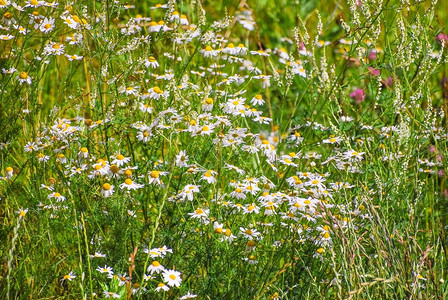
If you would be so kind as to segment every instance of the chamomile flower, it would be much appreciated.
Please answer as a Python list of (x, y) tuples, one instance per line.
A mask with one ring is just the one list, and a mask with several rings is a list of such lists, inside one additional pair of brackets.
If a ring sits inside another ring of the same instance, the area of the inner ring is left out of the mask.
[(303, 187), (304, 185), (303, 181), (297, 176), (295, 175), (286, 179), (286, 182), (291, 186), (297, 189), (299, 189)]
[(114, 160), (110, 163), (113, 164), (114, 164), (120, 167), (130, 162), (131, 158), (130, 157), (126, 157), (119, 153), (119, 154), (116, 155)]
[(180, 17), (180, 23), (181, 25), (185, 25), (188, 26), (190, 24), (186, 15), (182, 14)]
[(36, 8), (40, 6), (43, 6), (44, 5), (44, 1), (32, 0), (28, 0), (24, 3), (26, 4), (22, 7), (26, 8), (29, 7)]
[(24, 218), (29, 209), (27, 208), (25, 209), (21, 208), (17, 211), (15, 212), (21, 217), (19, 218)]
[(324, 139), (322, 142), (322, 143), (327, 144), (339, 144), (342, 140), (342, 138), (340, 137), (331, 136), (327, 139)]
[(104, 292), (103, 290), (103, 294), (104, 298), (120, 298), (121, 296), (117, 293), (110, 291), (105, 290)]
[(152, 262), (151, 265), (148, 266), (147, 271), (148, 272), (152, 275), (154, 273), (159, 273), (165, 270), (164, 266), (160, 264), (160, 262), (156, 260)]
[(200, 50), (200, 52), (203, 56), (207, 58), (210, 57), (215, 57), (219, 55), (220, 50), (215, 50), (210, 46), (206, 46), (204, 49)]
[(29, 30), (28, 30), (22, 26), (20, 25), (14, 25), (13, 27), (17, 30), (18, 30), (19, 33), (23, 35), (27, 35), (25, 34), (29, 33)]
[(79, 25), (79, 23), (75, 21), (72, 17), (73, 16), (61, 16), (60, 18), (64, 21), (64, 25), (65, 24), (72, 29), (77, 29)]
[(0, 8), (5, 8), (9, 6), (10, 4), (11, 6), (11, 4), (10, 0), (3, 0), (1, 1), (0, 2)]
[(65, 155), (62, 153), (58, 153), (56, 157), (57, 157), (56, 160), (58, 162), (62, 164), (63, 164), (67, 163), (67, 159)]
[(40, 23), (39, 30), (43, 33), (48, 33), (52, 31), (55, 27), (54, 22), (55, 24), (55, 19), (51, 18), (46, 18)]
[(139, 109), (144, 113), (152, 113), (153, 111), (153, 107), (150, 105), (143, 103), (139, 103)]
[(181, 167), (188, 167), (188, 164), (187, 164), (189, 157), (190, 156), (186, 155), (186, 151), (185, 150), (181, 150), (177, 156), (176, 154), (176, 161), (175, 159), (176, 165), (176, 166)]
[(270, 55), (270, 54), (265, 52), (262, 50), (258, 50), (256, 51), (250, 51), (250, 54), (255, 55), (261, 56), (265, 56), (266, 57)]
[(204, 224), (208, 224), (208, 215), (210, 211), (211, 210), (207, 209), (198, 208), (192, 213), (187, 213), (194, 219), (200, 219), (198, 220), (204, 223)]
[(165, 291), (169, 291), (170, 288), (162, 282), (160, 282), (157, 286), (155, 290), (158, 292)]
[(106, 254), (103, 254), (99, 252), (95, 251), (94, 255), (90, 255), (91, 258), (105, 258), (106, 256)]
[(157, 23), (158, 22), (152, 21), (149, 24), (149, 32), (159, 32), (161, 30), (162, 26)]
[(261, 233), (256, 230), (256, 229), (240, 227), (240, 235), (250, 240), (252, 240), (262, 238)]
[(156, 59), (152, 56), (151, 56), (146, 60), (145, 60), (144, 64), (148, 69), (148, 67), (155, 68), (159, 67), (159, 64)]
[(322, 183), (326, 180), (324, 177), (317, 175), (312, 175), (309, 177), (309, 181), (305, 182), (305, 186), (309, 186), (315, 188), (317, 188), (321, 190), (326, 190), (326, 186)]
[(15, 38), (15, 36), (8, 34), (4, 35), (0, 35), (0, 40), (7, 41)]
[(163, 4), (159, 3), (154, 6), (150, 7), (151, 10), (155, 9), (159, 9), (163, 8), (164, 9), (168, 8), (168, 5), (167, 4)]
[(168, 172), (164, 172), (156, 170), (152, 170), (154, 171), (149, 172), (148, 176), (149, 178), (149, 184), (159, 185), (163, 185), (163, 183), (161, 179), (160, 180), (160, 176), (164, 176), (164, 175), (168, 174)]
[(146, 281), (156, 278), (152, 276), (147, 274), (144, 274), (143, 277), (145, 281)]
[(342, 158), (345, 159), (349, 161), (359, 161), (363, 160), (363, 158), (364, 152), (359, 152), (351, 150), (347, 150), (349, 151), (344, 152)]
[(212, 170), (208, 170), (204, 172), (200, 180), (203, 180), (208, 182), (206, 183), (213, 184), (217, 182), (217, 181), (215, 177), (213, 177), (217, 175), (217, 172), (216, 172)]
[(255, 213), (253, 214), (258, 214), (260, 210), (260, 207), (257, 206), (256, 203), (252, 203), (243, 207), (243, 214), (250, 214)]
[(43, 54), (46, 55), (61, 55), (65, 53), (65, 47), (63, 44), (54, 42), (49, 42), (44, 48)]
[(254, 105), (263, 105), (265, 102), (262, 96), (263, 95), (257, 94), (251, 99), (250, 103), (251, 102)]
[(125, 183), (120, 184), (120, 188), (122, 189), (133, 190), (139, 189), (144, 187), (144, 184), (139, 184), (134, 182), (129, 178), (128, 178), (123, 182)]
[(108, 275), (112, 275), (114, 274), (113, 269), (112, 267), (105, 265), (106, 266), (102, 267), (98, 266), (98, 267), (99, 268), (95, 269), (101, 273), (107, 273)]
[(48, 161), (50, 158), (50, 156), (46, 155), (42, 154), (44, 153), (39, 153), (37, 156), (39, 162), (43, 162), (44, 163), (48, 162)]
[(64, 276), (61, 280), (62, 281), (68, 280), (71, 281), (75, 278), (76, 278), (76, 276), (72, 270), (69, 274), (65, 275)]
[(114, 186), (109, 184), (110, 183), (104, 183), (102, 186), (101, 195), (106, 198), (112, 196), (114, 192)]
[(142, 126), (139, 128), (139, 132), (137, 134), (137, 139), (145, 143), (150, 141), (150, 140), (153, 135), (152, 131), (151, 131), (150, 127), (145, 125), (146, 126)]
[(183, 189), (179, 195), (179, 197), (183, 200), (188, 199), (186, 200), (193, 201), (194, 197), (194, 194), (200, 192), (199, 187), (200, 186), (192, 185), (186, 185)]
[(12, 74), (16, 72), (17, 70), (16, 68), (12, 67), (8, 69), (2, 68), (2, 73), (5, 74)]
[(67, 57), (69, 61), (73, 61), (77, 60), (79, 61), (83, 59), (83, 56), (81, 56), (74, 54), (73, 55), (65, 54), (65, 57)]
[(240, 187), (236, 187), (234, 191), (229, 194), (229, 197), (236, 199), (244, 199), (242, 200), (246, 199), (246, 195), (244, 194), (242, 188)]
[(174, 287), (179, 287), (182, 281), (181, 277), (181, 273), (177, 271), (173, 270), (164, 270), (162, 276), (163, 276), (163, 280), (170, 286)]
[(213, 99), (209, 97), (210, 98), (208, 98), (203, 101), (202, 102), (202, 107), (203, 111), (209, 112), (210, 111), (213, 109)]
[(11, 179), (13, 176), (14, 175), (14, 171), (12, 167), (8, 167), (5, 169), (6, 173), (6, 177), (7, 179)]
[(30, 76), (29, 76), (27, 72), (25, 72), (23, 71), (19, 73), (16, 78), (19, 82), (21, 86), (24, 83), (28, 83), (26, 84), (31, 85), (32, 81)]
[(78, 157), (81, 159), (87, 159), (89, 156), (89, 152), (87, 148), (86, 147), (82, 147), (78, 153)]
[(186, 294), (181, 297), (180, 296), (180, 300), (193, 299), (197, 297), (197, 295), (193, 294), (188, 291), (187, 294)]
[(57, 202), (61, 202), (66, 200), (66, 198), (59, 193), (58, 192), (54, 192), (48, 195), (49, 200), (50, 199), (52, 198), (56, 199)]

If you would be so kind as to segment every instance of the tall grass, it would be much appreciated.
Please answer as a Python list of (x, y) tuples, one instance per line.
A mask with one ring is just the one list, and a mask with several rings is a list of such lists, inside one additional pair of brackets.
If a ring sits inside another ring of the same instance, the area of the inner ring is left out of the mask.
[(0, 194), (1, 237), (0, 298), (46, 298), (89, 299), (93, 298), (188, 299), (443, 299), (447, 298), (446, 268), (447, 180), (446, 171), (448, 98), (446, 4), (426, 1), (253, 1), (171, 1), (167, 3), (103, 1), (57, 2), (31, 1), (16, 4), (0, 0), (0, 69), (0, 163), (1, 169)]

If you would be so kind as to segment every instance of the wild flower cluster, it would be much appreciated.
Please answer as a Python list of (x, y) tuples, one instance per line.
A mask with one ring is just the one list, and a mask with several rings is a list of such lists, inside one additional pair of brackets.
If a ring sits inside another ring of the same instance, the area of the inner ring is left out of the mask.
[(349, 17), (335, 20), (328, 10), (308, 12), (309, 21), (299, 18), (276, 39), (270, 39), (260, 11), (246, 3), (216, 17), (204, 2), (127, 5), (119, 1), (95, 3), (0, 0), (0, 44), (2, 64), (0, 108), (2, 112), (0, 206), (7, 240), (1, 248), (5, 262), (2, 297), (37, 297), (62, 296), (80, 298), (188, 298), (285, 299), (300, 297), (422, 297), (447, 294), (444, 253), (447, 190), (446, 177), (448, 81), (440, 72), (446, 65), (448, 37), (433, 25), (437, 4), (412, 4), (427, 9), (427, 14), (407, 9), (407, 3), (397, 3), (398, 15), (390, 16), (394, 9), (380, 1), (350, 1), (344, 9)]

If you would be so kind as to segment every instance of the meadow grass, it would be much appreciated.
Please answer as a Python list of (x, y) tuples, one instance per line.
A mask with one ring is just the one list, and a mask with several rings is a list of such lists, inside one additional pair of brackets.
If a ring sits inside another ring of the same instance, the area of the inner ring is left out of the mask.
[(0, 298), (5, 299), (89, 299), (93, 298), (154, 299), (447, 299), (447, 156), (448, 122), (447, 29), (448, 9), (445, 1), (378, 0), (366, 1), (170, 1), (160, 4), (150, 1), (99, 1), (57, 2), (0, 0), (0, 202), (1, 238)]

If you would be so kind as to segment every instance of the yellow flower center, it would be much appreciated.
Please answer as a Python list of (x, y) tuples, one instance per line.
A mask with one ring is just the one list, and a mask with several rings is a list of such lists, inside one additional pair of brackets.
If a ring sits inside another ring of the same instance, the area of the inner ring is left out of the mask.
[(200, 209), (198, 209), (195, 211), (197, 215), (203, 214), (205, 212), (203, 210), (199, 208)]
[(322, 233), (321, 236), (326, 239), (328, 239), (330, 236), (328, 232), (324, 232), (326, 233)]
[(157, 86), (153, 88), (153, 91), (158, 94), (162, 94), (164, 92)]
[(110, 169), (112, 173), (118, 173), (119, 171), (119, 170), (118, 166), (114, 164), (115, 165), (111, 165)]
[(21, 72), (19, 75), (20, 78), (23, 79), (27, 79), (28, 78), (28, 74), (25, 72)]
[(152, 262), (152, 264), (155, 268), (156, 267), (160, 266), (160, 263), (157, 261), (153, 261), (155, 262)]
[(131, 179), (126, 179), (125, 182), (126, 185), (131, 185), (133, 183)]
[(108, 183), (104, 183), (103, 186), (103, 190), (107, 191), (111, 189), (111, 185)]
[(150, 177), (153, 178), (158, 178), (160, 174), (160, 171), (153, 171), (150, 173)]
[(81, 22), (80, 18), (76, 15), (72, 15), (72, 18), (75, 22), (80, 23), (81, 23)]

